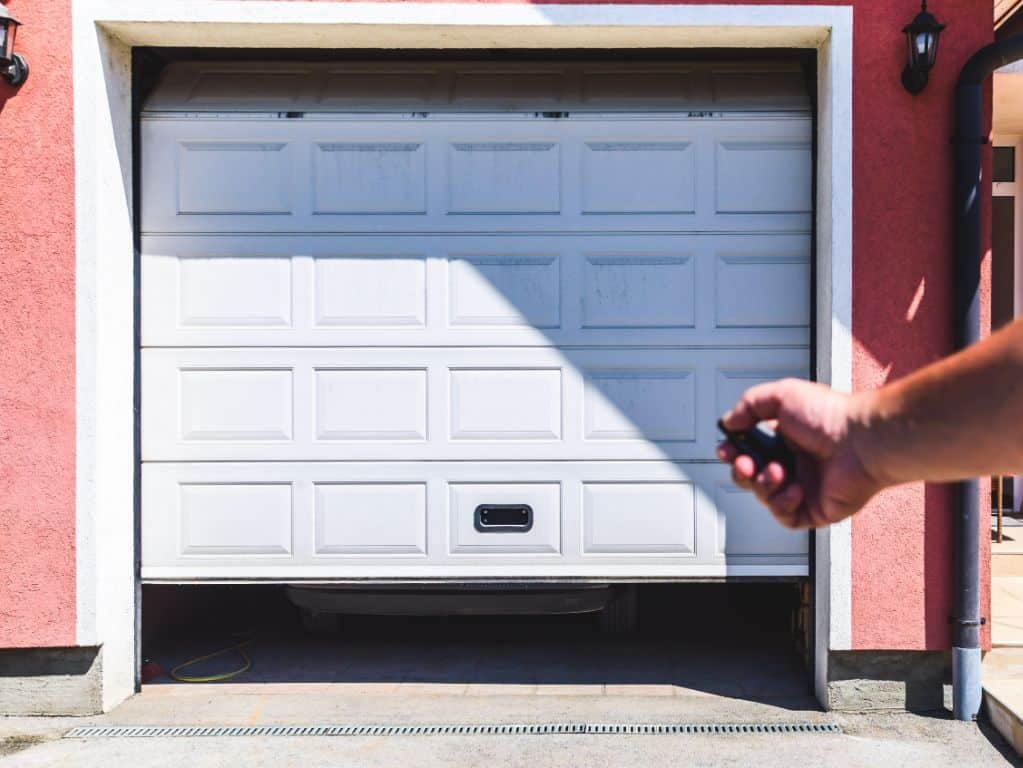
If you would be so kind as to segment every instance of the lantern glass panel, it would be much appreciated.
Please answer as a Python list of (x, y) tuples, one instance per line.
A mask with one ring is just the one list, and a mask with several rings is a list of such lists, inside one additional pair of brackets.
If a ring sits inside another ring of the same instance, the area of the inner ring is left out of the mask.
[(932, 39), (928, 51), (927, 64), (928, 68), (933, 67), (936, 61), (939, 38), (939, 33), (932, 33), (931, 36)]
[(915, 36), (914, 45), (918, 59), (922, 62), (928, 61), (928, 54), (931, 43), (931, 34), (927, 32), (918, 32)]
[(0, 61), (9, 62), (13, 51), (14, 25), (7, 21), (0, 21)]

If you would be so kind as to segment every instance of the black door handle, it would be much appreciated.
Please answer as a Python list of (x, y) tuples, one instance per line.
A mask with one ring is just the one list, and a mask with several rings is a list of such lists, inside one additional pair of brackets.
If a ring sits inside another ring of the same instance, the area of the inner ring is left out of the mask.
[(533, 510), (531, 506), (522, 504), (484, 504), (476, 507), (474, 515), (474, 528), (481, 533), (490, 533), (513, 532), (519, 533), (528, 532), (533, 527)]

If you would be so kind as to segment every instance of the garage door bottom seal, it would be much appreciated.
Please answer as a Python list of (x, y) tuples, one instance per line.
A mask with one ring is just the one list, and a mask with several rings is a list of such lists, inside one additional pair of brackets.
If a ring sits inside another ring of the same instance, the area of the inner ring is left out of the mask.
[(657, 723), (653, 724), (597, 723), (505, 724), (396, 726), (392, 725), (232, 726), (96, 726), (76, 727), (65, 734), (63, 738), (130, 738), (320, 736), (416, 736), (449, 735), (471, 736), (480, 735), (511, 736), (524, 735), (735, 735), (758, 734), (842, 734), (840, 726), (830, 723), (797, 722), (793, 723)]

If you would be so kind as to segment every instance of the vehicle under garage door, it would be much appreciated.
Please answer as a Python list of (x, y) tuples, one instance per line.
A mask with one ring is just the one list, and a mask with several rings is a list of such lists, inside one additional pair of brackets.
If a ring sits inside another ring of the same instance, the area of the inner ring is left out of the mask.
[(747, 386), (768, 378), (809, 375), (812, 125), (804, 73), (790, 64), (273, 63), (194, 62), (171, 65), (142, 114), (142, 401), (142, 579), (148, 581), (259, 580), (692, 579), (807, 575), (807, 536), (778, 527), (713, 459), (717, 417)]

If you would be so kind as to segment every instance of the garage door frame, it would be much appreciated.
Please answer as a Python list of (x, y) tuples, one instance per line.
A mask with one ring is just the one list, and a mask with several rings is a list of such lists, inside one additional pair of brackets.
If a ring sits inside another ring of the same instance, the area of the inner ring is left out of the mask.
[[(719, 47), (744, 48), (793, 47), (816, 49), (818, 61), (816, 360), (818, 379), (844, 389), (851, 389), (852, 173), (852, 7), (778, 5), (637, 6), (633, 5), (487, 5), (254, 2), (247, 0), (201, 0), (175, 4), (139, 3), (128, 0), (83, 0), (73, 4), (76, 173), (76, 476), (76, 643), (103, 646), (103, 707), (110, 709), (137, 689), (138, 630), (136, 286), (134, 251), (131, 68), (131, 46), (425, 48), (514, 48)], [(851, 648), (850, 525), (848, 521), (821, 532), (815, 539), (815, 677), (818, 696), (826, 706), (828, 651)]]

